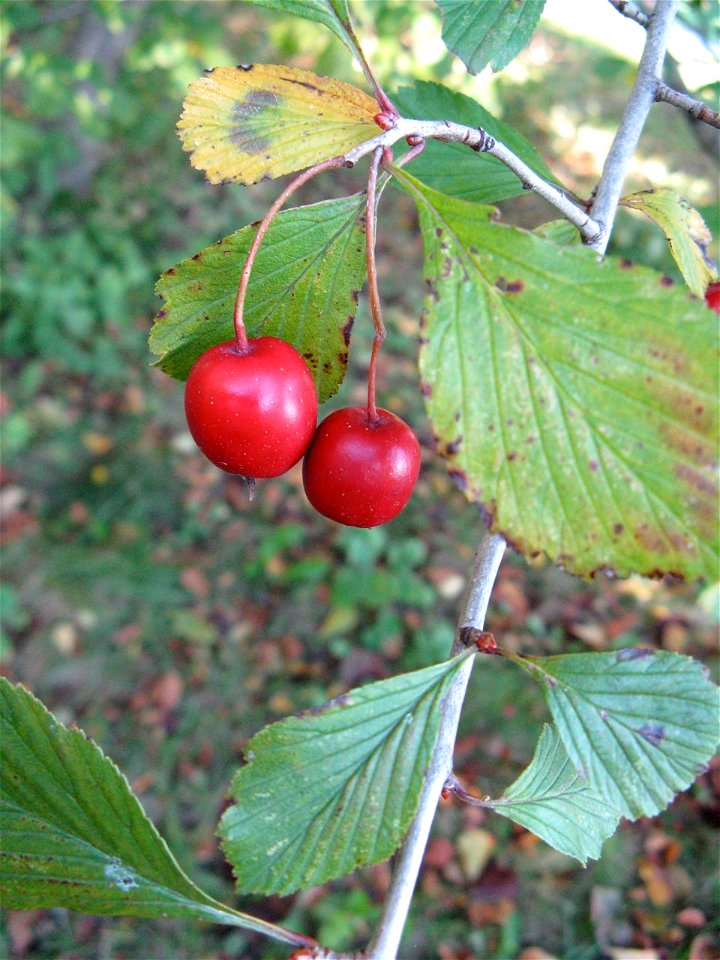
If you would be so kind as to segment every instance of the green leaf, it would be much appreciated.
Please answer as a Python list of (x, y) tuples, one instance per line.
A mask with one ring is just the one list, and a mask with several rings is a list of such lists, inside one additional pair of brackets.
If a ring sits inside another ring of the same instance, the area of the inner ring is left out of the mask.
[(554, 848), (586, 865), (588, 859), (599, 859), (603, 842), (615, 832), (619, 821), (619, 815), (611, 804), (595, 791), (586, 779), (580, 775), (570, 761), (564, 746), (554, 727), (545, 724), (531, 764), (499, 800), (488, 801), (488, 805), (501, 815), (525, 827)]
[(204, 172), (211, 183), (236, 182), (250, 184), (300, 170), (342, 154), (377, 135), (379, 130), (374, 121), (379, 106), (366, 93), (350, 84), (300, 69), (260, 64), (249, 64), (236, 67), (216, 67), (191, 84), (178, 125), (178, 130), (184, 149), (191, 153), (191, 165)]
[(568, 221), (564, 219), (559, 219), (542, 224), (534, 229), (535, 234), (560, 246), (582, 245), (582, 238), (576, 227)]
[(284, 893), (313, 886), (389, 857), (398, 846), (413, 817), (434, 745), (443, 701), (466, 654), (452, 660), (353, 690), (315, 711), (270, 725), (252, 739), (245, 754), (248, 762), (234, 777), (231, 791), (236, 803), (225, 812), (219, 830), (227, 857), (234, 867), (239, 890)]
[(275, 10), (287, 15), (295, 15), (311, 21), (321, 24), (330, 30), (355, 54), (356, 48), (352, 38), (347, 29), (350, 22), (350, 18), (347, 0), (251, 0), (254, 4), (263, 8)]
[(689, 205), (687, 201), (670, 189), (653, 189), (632, 194), (620, 200), (623, 206), (640, 211), (656, 223), (663, 231), (668, 242), (670, 251), (690, 290), (701, 299), (709, 283), (717, 277), (717, 269), (708, 257), (708, 249), (712, 241), (712, 236), (700, 213)]
[[(493, 203), (524, 193), (521, 180), (496, 158), (484, 153), (477, 153), (460, 144), (450, 144), (428, 141), (422, 154), (412, 162), (412, 172), (415, 177), (437, 191), (468, 200)], [(534, 170), (549, 180), (555, 179), (538, 152), (520, 133), (493, 116), (471, 98), (433, 82), (416, 82), (414, 86), (400, 88), (393, 98), (401, 114), (409, 118), (437, 120), (449, 120), (475, 128), (480, 127), (507, 146)]]
[(442, 39), (449, 50), (461, 59), (470, 73), (477, 74), (489, 64), (494, 72), (500, 71), (526, 46), (539, 21), (546, 0), (436, 0), (443, 17)]
[(399, 179), (418, 202), (425, 247), (425, 275), (431, 287), (421, 334), (420, 366), (428, 412), (452, 477), (472, 501), (483, 505), (495, 530), (503, 533), (526, 555), (546, 554), (581, 576), (609, 567), (621, 574), (716, 576), (718, 556), (716, 445), (718, 380), (716, 317), (702, 304), (649, 269), (609, 257), (601, 262), (585, 247), (561, 246), (518, 228), (490, 223), (491, 209), (435, 193), (400, 170)]
[[(250, 336), (273, 335), (291, 342), (308, 361), (323, 402), (337, 391), (346, 370), (350, 334), (365, 273), (364, 193), (283, 211), (272, 223), (255, 260), (245, 308), (245, 320)], [(233, 338), (233, 310), (241, 268), (256, 231), (256, 226), (247, 226), (164, 273), (155, 289), (166, 303), (157, 316), (149, 338), (150, 350), (161, 357), (155, 364), (174, 377), (185, 379), (194, 361), (212, 345)]]
[(189, 880), (146, 815), (119, 770), (81, 730), (64, 728), (29, 691), (0, 677), (0, 728), (4, 759), (0, 771), (0, 818), (3, 840), (0, 852), (0, 889), (4, 908), (31, 909), (38, 907), (64, 907), (95, 915), (131, 915), (150, 918), (172, 916), (204, 920), (254, 930), (288, 943), (301, 944), (308, 939), (267, 922), (236, 911), (208, 897)]
[(687, 656), (641, 648), (631, 648), (612, 652), (543, 657), (512, 657), (542, 685), (558, 730), (572, 763), (586, 776), (593, 788), (624, 816), (630, 819), (655, 815), (667, 805), (676, 793), (687, 788), (705, 768), (718, 742), (719, 689), (708, 679), (705, 667)]

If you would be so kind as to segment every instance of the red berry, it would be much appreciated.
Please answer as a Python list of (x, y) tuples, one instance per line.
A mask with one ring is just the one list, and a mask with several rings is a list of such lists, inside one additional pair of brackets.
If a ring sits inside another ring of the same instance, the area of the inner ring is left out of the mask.
[(249, 340), (247, 353), (240, 351), (235, 340), (224, 342), (208, 350), (194, 363), (187, 381), (185, 397), (185, 409), (188, 425), (194, 440), (208, 459), (227, 472), (252, 477), (274, 477), (282, 474), (299, 461), (312, 439), (317, 417), (317, 396), (314, 382), (307, 363), (291, 345), (273, 336)]
[(720, 282), (714, 282), (707, 287), (705, 294), (705, 299), (707, 306), (715, 312), (720, 315)]
[(408, 425), (393, 413), (379, 408), (377, 422), (370, 421), (366, 407), (350, 407), (333, 412), (319, 425), (304, 460), (303, 477), (305, 491), (312, 505), (326, 517), (349, 526), (370, 527), (387, 522), (399, 514), (411, 496), (419, 472), (420, 452), (417, 439)]

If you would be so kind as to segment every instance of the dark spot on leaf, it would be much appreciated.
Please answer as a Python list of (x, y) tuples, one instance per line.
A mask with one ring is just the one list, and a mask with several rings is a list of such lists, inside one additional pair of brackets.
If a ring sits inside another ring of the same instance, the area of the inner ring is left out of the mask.
[(468, 486), (468, 480), (465, 472), (456, 468), (448, 470), (448, 475), (458, 488), (463, 491), (467, 490)]
[(432, 395), (432, 387), (429, 383), (425, 382), (421, 382), (420, 387), (420, 392), (423, 397), (428, 398)]
[(200, 253), (193, 255), (191, 259), (194, 261), (196, 261), (200, 259)]
[(517, 459), (517, 452), (515, 451), (511, 451), (507, 456), (507, 460), (512, 462), (513, 461)]
[(675, 282), (672, 278), (664, 275), (660, 277), (660, 285), (666, 287), (670, 287), (674, 286)]
[(645, 724), (641, 728), (636, 728), (636, 732), (640, 734), (645, 739), (654, 746), (658, 747), (666, 735), (664, 726), (659, 723), (650, 722)]
[(616, 658), (617, 662), (624, 662), (648, 658), (654, 656), (655, 651), (651, 648), (639, 647), (634, 647), (632, 648), (625, 648), (617, 651)]
[(613, 532), (617, 535), (618, 535), (622, 534), (624, 530), (624, 526), (620, 523), (616, 523), (613, 527)]
[(588, 465), (591, 472), (596, 472), (599, 470), (599, 465), (597, 461), (593, 459), (594, 460), (590, 460)]
[(558, 683), (557, 679), (552, 676), (546, 673), (545, 678), (545, 679), (551, 687), (555, 688), (556, 687)]
[(443, 232), (441, 228), (440, 227), (436, 227), (435, 232), (436, 237), (441, 237)]
[(495, 430), (495, 426), (494, 423), (489, 423), (487, 428), (488, 432), (492, 432)]
[(166, 271), (164, 275), (167, 276), (175, 276), (177, 271), (175, 267), (173, 267)]
[(427, 337), (421, 336), (418, 338), (418, 342), (421, 347), (426, 345), (429, 343), (429, 339)]
[(507, 287), (507, 292), (513, 294), (522, 292), (526, 286), (522, 280), (516, 280), (508, 282)]
[(459, 422), (461, 418), (461, 410), (460, 412), (459, 410), (455, 412), (454, 417), (455, 422)]
[(623, 269), (630, 269), (634, 267), (634, 262), (627, 258), (622, 258), (620, 261), (620, 267)]
[(351, 292), (351, 296), (354, 302), (357, 304), (359, 299), (359, 295), (360, 291), (356, 289)]
[(157, 320), (161, 319), (167, 315), (167, 310), (164, 308), (157, 313), (156, 318)]
[(332, 370), (332, 366), (330, 362), (326, 360), (323, 364), (323, 368), (324, 372), (329, 374)]
[(350, 341), (351, 337), (351, 333), (354, 323), (354, 316), (349, 316), (346, 322), (342, 328), (342, 333), (345, 345), (349, 346)]
[(537, 438), (535, 435), (529, 435), (526, 439), (525, 443), (530, 444), (536, 442)]

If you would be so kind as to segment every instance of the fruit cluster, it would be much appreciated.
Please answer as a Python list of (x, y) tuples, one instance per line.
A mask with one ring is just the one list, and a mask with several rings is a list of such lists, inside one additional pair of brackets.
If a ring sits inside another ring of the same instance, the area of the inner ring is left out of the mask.
[(233, 339), (208, 349), (194, 364), (186, 385), (185, 408), (189, 429), (198, 446), (208, 459), (225, 471), (254, 478), (276, 477), (286, 472), (304, 456), (303, 481), (308, 500), (324, 516), (349, 526), (370, 527), (387, 522), (399, 514), (411, 496), (419, 472), (420, 454), (417, 437), (401, 418), (378, 407), (372, 416), (368, 407), (348, 407), (333, 412), (316, 428), (318, 403), (314, 382), (307, 363), (289, 343), (271, 336), (247, 340), (246, 348)]

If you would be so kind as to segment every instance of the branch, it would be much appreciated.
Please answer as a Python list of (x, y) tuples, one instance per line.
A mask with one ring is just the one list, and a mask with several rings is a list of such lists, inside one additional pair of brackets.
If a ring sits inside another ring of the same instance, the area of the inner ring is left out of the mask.
[(669, 30), (677, 11), (678, 0), (658, 0), (656, 7), (648, 27), (645, 45), (638, 69), (637, 77), (622, 119), (605, 162), (592, 207), (592, 214), (600, 226), (600, 233), (596, 238), (588, 240), (588, 244), (602, 254), (606, 249), (629, 165), (638, 143), (649, 112), (654, 102), (659, 78), (666, 51)]
[(688, 112), (696, 120), (701, 121), (720, 129), (720, 112), (713, 110), (702, 101), (697, 99), (686, 93), (675, 89), (663, 81), (658, 79), (655, 97), (656, 101), (666, 102)]
[[(368, 960), (395, 960), (431, 827), (443, 787), (452, 770), (453, 753), (460, 712), (475, 657), (469, 657), (458, 672), (441, 706), (442, 713), (434, 753), (425, 776), (425, 781), (416, 813), (407, 835), (396, 857), (395, 867), (378, 928), (365, 954)], [(463, 629), (482, 630), (486, 611), (494, 582), (505, 548), (505, 542), (501, 536), (485, 532), (481, 541), (471, 570), (452, 648), (451, 657), (467, 649), (461, 639)]]
[(651, 19), (649, 15), (643, 11), (631, 0), (609, 0), (612, 6), (624, 16), (634, 21), (643, 27), (647, 28)]
[(475, 128), (445, 120), (418, 120), (396, 117), (392, 127), (350, 151), (344, 156), (348, 166), (352, 166), (378, 147), (389, 148), (404, 138), (428, 139), (465, 144), (478, 153), (486, 153), (497, 158), (517, 175), (525, 188), (534, 191), (552, 205), (567, 219), (577, 227), (586, 242), (591, 243), (599, 237), (599, 226), (582, 207), (577, 205), (559, 188), (545, 180), (536, 173), (505, 145), (491, 136), (481, 128)]
[[(720, 129), (720, 113), (711, 109), (704, 102), (693, 97), (685, 89), (676, 89), (658, 78), (655, 100), (666, 102), (688, 112), (694, 119), (708, 124)], [(609, 0), (612, 6), (622, 14), (645, 28), (649, 26), (651, 17), (638, 8), (631, 0)]]

